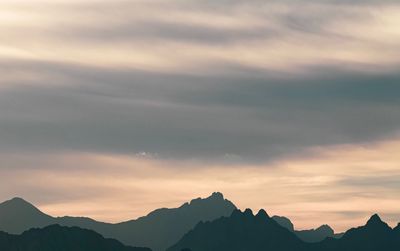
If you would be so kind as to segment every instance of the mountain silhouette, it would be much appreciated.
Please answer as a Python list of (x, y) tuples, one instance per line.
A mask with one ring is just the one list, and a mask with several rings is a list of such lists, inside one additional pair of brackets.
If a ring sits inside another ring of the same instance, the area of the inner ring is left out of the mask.
[(333, 229), (328, 225), (323, 225), (315, 229), (295, 231), (296, 235), (302, 240), (306, 242), (319, 242), (327, 238), (328, 237), (335, 237), (335, 234)]
[(278, 224), (292, 232), (294, 232), (302, 241), (307, 242), (313, 243), (314, 242), (319, 242), (329, 237), (339, 238), (343, 235), (341, 234), (335, 234), (333, 229), (328, 225), (323, 225), (315, 229), (305, 230), (295, 230), (293, 223), (287, 218), (282, 216), (273, 216), (272, 219), (276, 221)]
[(286, 217), (282, 216), (278, 216), (274, 215), (276, 216), (272, 216), (272, 219), (276, 221), (278, 224), (292, 232), (294, 232), (295, 231), (293, 223)]
[(397, 234), (399, 237), (400, 235), (400, 223), (398, 223), (398, 225), (393, 229), (396, 235)]
[(179, 251), (183, 250), (200, 251), (257, 251), (261, 250), (276, 251), (298, 251), (307, 250), (307, 244), (301, 241), (294, 233), (279, 225), (276, 221), (269, 217), (264, 210), (260, 210), (257, 215), (253, 215), (251, 209), (247, 209), (243, 212), (235, 210), (230, 217), (223, 217), (211, 222), (200, 222), (194, 229), (189, 232), (177, 243), (166, 251)]
[[(102, 235), (108, 238), (116, 239), (127, 245), (149, 247), (156, 251), (163, 251), (169, 246), (168, 251), (180, 251), (184, 249), (195, 251), (257, 251), (261, 250), (278, 251), (294, 250), (302, 251), (385, 251), (400, 250), (400, 224), (393, 229), (389, 226), (376, 214), (371, 217), (364, 226), (350, 229), (342, 235), (334, 235), (330, 226), (324, 225), (316, 229), (297, 231), (289, 219), (281, 216), (269, 217), (265, 211), (261, 209), (256, 216), (248, 209), (243, 212), (237, 210), (233, 203), (225, 199), (221, 193), (215, 193), (204, 199), (198, 198), (184, 204), (178, 208), (167, 209), (167, 208), (158, 209), (139, 219), (113, 224), (100, 222), (84, 217), (52, 217), (43, 213), (28, 202), (20, 198), (11, 199), (0, 204), (0, 230), (18, 234), (33, 227), (44, 229), (32, 229), (20, 235), (16, 235), (0, 232), (0, 250), (18, 251), (31, 250), (38, 245), (42, 245), (40, 251), (47, 251), (48, 245), (55, 245), (62, 242), (68, 249), (73, 237), (78, 241), (80, 235), (84, 236), (89, 233), (87, 240), (98, 238)], [(52, 225), (57, 224), (64, 226), (77, 226), (77, 229)], [(97, 242), (108, 247), (102, 239)], [(120, 249), (116, 245), (114, 250), (133, 250), (131, 249)], [(90, 246), (89, 250), (108, 250), (106, 249), (94, 249)], [(37, 240), (30, 240), (31, 236), (36, 236)], [(67, 251), (61, 247), (54, 250)], [(90, 229), (94, 231), (84, 230), (80, 228)], [(21, 249), (22, 245), (28, 245), (23, 247), (28, 249)]]
[(9, 251), (152, 251), (147, 248), (137, 248), (125, 246), (117, 240), (111, 239), (106, 239), (96, 232), (75, 227), (62, 227), (58, 225), (52, 225), (41, 229), (34, 228), (24, 232), (20, 235), (12, 235), (4, 232), (0, 232), (0, 250)]
[(217, 192), (204, 199), (198, 198), (184, 204), (178, 208), (169, 209), (165, 208), (155, 210), (147, 215), (134, 220), (113, 224), (99, 222), (89, 218), (81, 217), (52, 217), (43, 213), (27, 202), (21, 199), (14, 199), (0, 204), (0, 230), (12, 233), (18, 234), (30, 228), (47, 226), (53, 224), (58, 224), (64, 226), (75, 226), (93, 230), (108, 238), (113, 238), (118, 240), (127, 245), (149, 247), (155, 251), (163, 251), (168, 247), (177, 242), (182, 236), (196, 225), (199, 221), (209, 221), (224, 216), (230, 215), (236, 208), (233, 203), (225, 199), (221, 193)]
[(14, 198), (0, 204), (0, 230), (2, 230), (11, 233), (20, 233), (33, 227), (42, 227), (47, 226), (54, 223), (54, 219), (50, 216), (43, 213), (31, 204), (20, 198)]
[(365, 226), (351, 229), (346, 232), (341, 239), (329, 237), (321, 242), (315, 243), (304, 242), (297, 237), (295, 233), (283, 227), (270, 217), (262, 209), (255, 217), (249, 209), (242, 213), (238, 210), (235, 210), (230, 217), (223, 217), (211, 222), (199, 223), (194, 229), (189, 232), (177, 243), (169, 248), (167, 251), (256, 251), (262, 251), (266, 250), (271, 251), (395, 251), (400, 250), (400, 223), (396, 228), (392, 229), (376, 215), (372, 216)]
[(381, 219), (376, 213), (368, 221), (365, 226), (350, 229), (344, 234), (342, 238), (336, 239), (329, 238), (318, 244), (317, 245), (318, 249), (322, 250), (331, 251), (389, 251), (400, 250), (400, 236), (397, 228), (393, 229), (384, 222)]
[(395, 240), (396, 238), (395, 245), (400, 246), (400, 222), (393, 230), (395, 237), (394, 236)]

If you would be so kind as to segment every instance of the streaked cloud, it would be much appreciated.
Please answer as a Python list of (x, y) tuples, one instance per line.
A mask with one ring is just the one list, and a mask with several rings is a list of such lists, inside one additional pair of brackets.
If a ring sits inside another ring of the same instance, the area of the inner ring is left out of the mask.
[(5, 1), (3, 9), (2, 38), (1, 54), (10, 57), (19, 57), (39, 60), (60, 61), (109, 67), (124, 67), (146, 69), (161, 71), (190, 72), (207, 71), (214, 64), (236, 64), (247, 67), (285, 71), (293, 71), (308, 65), (331, 64), (366, 64), (388, 67), (399, 63), (398, 47), (400, 36), (397, 28), (399, 23), (398, 15), (399, 7), (394, 1), (369, 2), (369, 4), (356, 2), (318, 1), (269, 1), (234, 1), (224, 2), (194, 1), (119, 1), (107, 2), (101, 1), (83, 2), (60, 1), (56, 2), (34, 1), (14, 3)]
[(199, 159), (215, 161), (223, 161), (226, 156), (236, 156), (247, 162), (260, 162), (293, 154), (304, 154), (310, 147), (369, 142), (397, 136), (400, 116), (398, 93), (400, 92), (398, 73), (378, 73), (350, 72), (339, 69), (311, 69), (313, 74), (294, 74), (282, 76), (273, 73), (266, 75), (262, 72), (243, 69), (229, 75), (194, 76), (190, 74), (160, 73), (143, 71), (107, 69), (64, 64), (11, 61), (1, 63), (5, 74), (12, 71), (21, 72), (16, 81), (24, 82), (24, 77), (29, 79), (28, 83), (3, 89), (0, 93), (0, 131), (1, 137), (0, 150), (11, 152), (47, 152), (78, 151), (133, 155), (142, 152), (149, 152), (166, 159)]
[(338, 231), (363, 224), (370, 215), (377, 212), (393, 225), (400, 221), (398, 184), (393, 180), (400, 176), (398, 151), (400, 147), (399, 140), (390, 141), (360, 146), (356, 145), (346, 145), (323, 149), (313, 149), (313, 156), (299, 157), (259, 165), (240, 165), (233, 169), (229, 164), (215, 164), (192, 161), (168, 161), (140, 156), (105, 155), (74, 153), (58, 155), (7, 155), (3, 164), (0, 174), (4, 179), (0, 186), (0, 198), (7, 198), (16, 195), (22, 196), (39, 205), (41, 209), (54, 215), (84, 215), (107, 221), (120, 221), (141, 216), (156, 208), (163, 207), (175, 207), (192, 198), (205, 196), (216, 190), (223, 191), (226, 196), (242, 208), (250, 207), (254, 209), (264, 208), (271, 214), (279, 214), (291, 217), (298, 228), (310, 228), (322, 224), (330, 224)]
[(159, 206), (176, 206), (190, 198), (220, 190), (242, 207), (264, 207), (273, 213), (290, 215), (299, 227), (312, 227), (319, 223), (328, 223), (340, 230), (361, 223), (373, 211), (381, 212), (393, 224), (398, 218), (398, 155), (400, 115), (400, 15), (399, 1), (311, 0), (258, 1), (230, 0), (225, 1), (191, 0), (80, 1), (76, 0), (13, 0), (0, 2), (0, 199), (19, 195), (38, 203), (43, 209), (58, 215), (70, 213), (114, 221), (139, 216)]

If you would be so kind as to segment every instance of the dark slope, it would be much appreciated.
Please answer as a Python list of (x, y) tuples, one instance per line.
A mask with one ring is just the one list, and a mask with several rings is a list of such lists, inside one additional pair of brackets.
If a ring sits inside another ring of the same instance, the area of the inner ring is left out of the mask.
[(0, 230), (2, 230), (11, 233), (21, 233), (24, 231), (33, 227), (43, 227), (54, 223), (54, 219), (50, 216), (43, 213), (31, 204), (20, 198), (14, 198), (0, 204)]
[(395, 241), (395, 246), (396, 244), (399, 248), (400, 246), (400, 223), (398, 223), (398, 225), (393, 229)]
[(345, 233), (341, 239), (334, 239), (330, 238), (316, 245), (319, 250), (332, 251), (391, 251), (400, 250), (400, 236), (395, 228), (393, 231), (386, 223), (381, 220), (379, 216), (375, 214), (370, 218), (365, 226), (360, 227), (351, 229)]
[(400, 223), (398, 223), (398, 224), (393, 230), (397, 236), (398, 235), (400, 238)]
[(168, 247), (175, 243), (186, 233), (191, 229), (199, 222), (213, 220), (222, 216), (229, 216), (236, 208), (233, 203), (225, 199), (221, 193), (213, 193), (210, 197), (203, 199), (198, 198), (193, 200), (189, 203), (185, 203), (181, 207), (173, 209), (159, 209), (154, 211), (148, 215), (135, 220), (117, 224), (115, 229), (120, 233), (119, 238), (121, 240), (128, 243), (128, 240), (143, 246), (148, 246), (158, 251), (163, 251)]
[(170, 251), (180, 251), (187, 248), (193, 251), (260, 251), (264, 250), (273, 251), (298, 251), (307, 250), (307, 244), (298, 239), (292, 232), (281, 226), (269, 217), (263, 209), (255, 217), (249, 209), (248, 209), (243, 213), (236, 209), (230, 217), (223, 217), (212, 222), (200, 223), (191, 231), (186, 234), (179, 242), (167, 250)]
[(316, 229), (304, 230), (295, 230), (294, 227), (293, 223), (287, 218), (282, 216), (273, 216), (272, 219), (275, 220), (278, 224), (292, 232), (294, 232), (302, 241), (307, 242), (313, 243), (315, 242), (319, 242), (327, 238), (328, 237), (341, 237), (341, 234), (339, 234), (335, 235), (334, 230), (328, 225), (323, 225)]
[(144, 248), (136, 248), (125, 246), (119, 242), (113, 239), (106, 239), (96, 232), (75, 227), (62, 227), (58, 225), (51, 225), (39, 230), (37, 228), (29, 230), (20, 235), (12, 235), (4, 232), (0, 232), (0, 250), (11, 251), (151, 251), (150, 249)]
[(176, 244), (166, 251), (179, 251), (183, 250), (200, 251), (287, 251), (395, 251), (400, 250), (400, 225), (393, 229), (391, 228), (376, 215), (372, 216), (365, 226), (354, 228), (346, 232), (341, 239), (328, 237), (324, 241), (317, 243), (309, 243), (301, 241), (294, 233), (281, 226), (266, 215), (265, 211), (260, 211), (259, 215), (253, 216), (251, 211), (247, 210), (243, 213), (236, 211), (229, 217), (223, 217), (212, 222), (200, 223), (191, 231), (187, 234)]
[[(149, 247), (156, 251), (163, 251), (169, 246), (177, 242), (182, 236), (196, 225), (200, 221), (204, 221), (213, 220), (222, 216), (229, 216), (236, 207), (232, 203), (225, 199), (221, 193), (213, 193), (210, 197), (203, 199), (198, 198), (193, 200), (189, 203), (185, 203), (181, 207), (172, 209), (158, 209), (143, 217), (130, 221), (114, 224), (103, 223), (95, 221), (89, 218), (77, 217), (66, 217), (54, 218), (44, 214), (27, 202), (11, 207), (19, 209), (18, 213), (10, 213), (11, 210), (0, 212), (0, 230), (12, 233), (20, 233), (25, 230), (35, 227), (41, 227), (52, 224), (59, 224), (65, 226), (76, 226), (96, 231), (106, 237), (114, 238), (128, 245)], [(6, 224), (2, 224), (3, 219)], [(13, 225), (14, 221), (18, 223)]]
[(292, 232), (294, 232), (295, 231), (293, 223), (286, 217), (282, 216), (272, 216), (272, 219), (275, 220), (278, 224)]
[(323, 225), (316, 229), (306, 230), (295, 231), (295, 234), (302, 240), (306, 242), (310, 242), (310, 243), (314, 242), (318, 242), (322, 241), (328, 237), (334, 237), (335, 235), (333, 230), (330, 226), (326, 225)]

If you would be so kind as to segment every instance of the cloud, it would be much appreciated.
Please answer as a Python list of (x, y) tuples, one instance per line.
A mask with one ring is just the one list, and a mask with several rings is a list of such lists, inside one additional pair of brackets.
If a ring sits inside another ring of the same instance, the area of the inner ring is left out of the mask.
[(358, 187), (371, 187), (377, 189), (383, 188), (382, 187), (383, 183), (385, 188), (391, 188), (395, 191), (399, 191), (397, 190), (400, 189), (400, 185), (398, 183), (399, 176), (387, 175), (389, 176), (383, 175), (380, 176), (374, 177), (349, 177), (344, 179), (340, 181), (343, 185)]
[(139, 217), (159, 207), (176, 207), (193, 198), (207, 196), (214, 191), (221, 191), (240, 208), (266, 209), (270, 215), (277, 214), (290, 217), (299, 229), (314, 228), (323, 224), (329, 224), (339, 231), (364, 224), (371, 214), (379, 213), (392, 225), (396, 225), (400, 218), (398, 201), (399, 195), (394, 179), (400, 175), (398, 168), (400, 141), (396, 140), (364, 145), (347, 145), (314, 149), (313, 155), (304, 156), (261, 164), (240, 164), (233, 168), (228, 164), (209, 163), (193, 161), (182, 161), (145, 158), (137, 156), (79, 153), (43, 154), (0, 154), (3, 166), (0, 170), (0, 174), (3, 179), (0, 185), (0, 199), (4, 200), (14, 196), (21, 196), (35, 203), (43, 210), (54, 215), (81, 215), (93, 217), (99, 220), (116, 222)]
[[(398, 137), (400, 124), (399, 71), (400, 61), (399, 4), (395, 1), (348, 1), (340, 0), (318, 1), (246, 1), (240, 0), (218, 1), (143, 0), (133, 1), (77, 1), (18, 0), (0, 2), (0, 140), (1, 172), (0, 195), (5, 198), (16, 193), (27, 196), (51, 212), (63, 214), (60, 208), (69, 208), (71, 212), (106, 219), (137, 216), (158, 206), (177, 206), (191, 197), (204, 196), (215, 190), (222, 190), (242, 206), (265, 207), (277, 213), (295, 217), (301, 227), (311, 218), (320, 223), (332, 223), (343, 229), (350, 224), (349, 215), (357, 215), (353, 223), (358, 223), (371, 212), (357, 212), (359, 208), (373, 208), (395, 219), (397, 206), (396, 186), (391, 178), (399, 175), (391, 160), (398, 152), (398, 146), (378, 146), (374, 143)], [(131, 201), (127, 208), (138, 208), (132, 215), (129, 209), (113, 218), (108, 214), (123, 207), (126, 201)], [(272, 190), (282, 192), (260, 199), (260, 190), (267, 194)], [(49, 181), (40, 185), (29, 181), (32, 177)], [(116, 206), (98, 211), (99, 204)], [(379, 150), (365, 152), (364, 146), (372, 146)], [(190, 187), (192, 191), (182, 191), (181, 187)], [(318, 220), (326, 217), (333, 220), (329, 222)], [(155, 197), (167, 199), (155, 203)], [(293, 211), (294, 207), (309, 211)], [(121, 197), (109, 196), (121, 192)], [(353, 207), (343, 213), (350, 203)]]
[(27, 85), (14, 85), (0, 92), (0, 134), (2, 139), (0, 146), (1, 151), (75, 151), (132, 154), (147, 152), (156, 154), (159, 158), (221, 160), (228, 155), (235, 155), (246, 161), (265, 161), (305, 151), (310, 147), (352, 143), (360, 143), (389, 138), (398, 133), (400, 104), (398, 97), (400, 76), (396, 73), (381, 73), (349, 72), (339, 69), (312, 69), (309, 74), (300, 74), (287, 77), (242, 71), (238, 74), (222, 76), (195, 76), (188, 74), (170, 74), (141, 71), (108, 69), (62, 64), (17, 61), (13, 63), (3, 61), (4, 69), (24, 69), (25, 74), (33, 77), (21, 82)]
[(192, 1), (123, 1), (111, 2), (97, 1), (89, 3), (60, 1), (56, 3), (42, 2), (40, 9), (37, 3), (5, 3), (2, 29), (4, 31), (0, 48), (0, 55), (15, 58), (43, 60), (120, 68), (125, 67), (168, 72), (209, 72), (216, 69), (213, 64), (234, 64), (264, 70), (294, 71), (311, 64), (363, 64), (386, 68), (398, 64), (400, 35), (398, 31), (399, 18), (397, 14), (399, 6), (391, 1), (350, 2), (340, 1), (313, 1), (230, 1), (226, 2)]

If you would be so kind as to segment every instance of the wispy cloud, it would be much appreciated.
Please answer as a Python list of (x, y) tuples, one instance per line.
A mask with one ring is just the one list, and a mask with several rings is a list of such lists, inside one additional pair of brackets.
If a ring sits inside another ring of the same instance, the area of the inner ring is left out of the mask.
[(62, 64), (13, 61), (1, 63), (4, 75), (8, 72), (21, 72), (16, 79), (22, 84), (2, 89), (0, 93), (0, 133), (2, 137), (0, 147), (1, 151), (40, 152), (80, 151), (118, 154), (153, 153), (162, 158), (183, 159), (223, 160), (228, 155), (240, 156), (243, 161), (263, 161), (297, 153), (302, 154), (310, 147), (352, 143), (361, 143), (393, 137), (398, 131), (400, 114), (398, 94), (400, 90), (397, 83), (400, 79), (397, 73), (377, 73), (347, 72), (340, 69), (315, 69), (315, 74), (284, 76), (245, 72), (222, 76), (196, 76), (184, 74), (171, 74), (121, 69), (117, 70)]
[(370, 64), (387, 68), (398, 63), (398, 47), (400, 36), (397, 28), (399, 23), (398, 12), (399, 6), (392, 1), (382, 2), (371, 1), (367, 3), (338, 1), (278, 1), (232, 1), (219, 3), (204, 1), (147, 1), (79, 2), (61, 1), (52, 3), (42, 1), (16, 2), (3, 2), (2, 43), (0, 53), (6, 56), (41, 60), (60, 61), (112, 67), (126, 67), (166, 71), (207, 71), (211, 63), (231, 63), (249, 67), (285, 71), (298, 69), (305, 65), (336, 64)]
[(373, 213), (378, 212), (394, 226), (400, 220), (398, 187), (393, 180), (400, 175), (398, 167), (399, 157), (397, 153), (400, 146), (399, 140), (362, 146), (350, 145), (325, 149), (314, 149), (312, 157), (298, 157), (265, 164), (249, 165), (237, 165), (233, 170), (229, 164), (215, 164), (193, 161), (168, 161), (140, 156), (107, 155), (74, 153), (57, 155), (14, 155), (0, 156), (4, 160), (0, 175), (4, 178), (0, 186), (0, 198), (6, 198), (17, 195), (22, 196), (39, 205), (41, 209), (55, 215), (84, 215), (107, 221), (120, 221), (141, 216), (158, 207), (175, 207), (194, 197), (205, 196), (216, 190), (223, 191), (226, 196), (242, 208), (250, 207), (254, 209), (264, 208), (271, 214), (287, 215), (292, 218), (298, 228), (309, 228), (328, 223), (340, 231), (363, 223)]
[[(204, 195), (220, 189), (241, 206), (264, 207), (275, 213), (293, 216), (300, 227), (309, 227), (309, 219), (330, 224), (342, 229), (353, 223), (358, 223), (371, 212), (359, 212), (359, 207), (386, 213), (393, 223), (398, 208), (395, 177), (399, 177), (397, 164), (398, 143), (376, 144), (398, 137), (400, 120), (400, 30), (399, 3), (395, 1), (294, 0), (276, 1), (140, 0), (134, 1), (15, 0), (0, 2), (0, 143), (1, 165), (0, 199), (19, 194), (36, 201), (45, 209), (56, 214), (85, 214), (102, 219), (116, 220), (140, 215), (158, 206), (174, 206), (196, 195)], [(99, 205), (111, 205), (98, 212)], [(46, 182), (31, 182), (32, 177)]]

